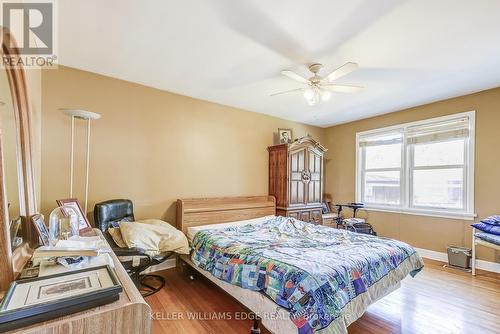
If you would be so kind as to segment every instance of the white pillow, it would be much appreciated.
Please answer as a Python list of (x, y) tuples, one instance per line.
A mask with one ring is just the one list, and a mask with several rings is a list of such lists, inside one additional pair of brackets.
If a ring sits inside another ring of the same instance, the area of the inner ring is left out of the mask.
[(147, 219), (134, 222), (124, 222), (120, 223), (120, 228), (121, 236), (125, 244), (130, 248), (134, 248), (134, 247), (143, 249), (153, 256), (163, 253), (171, 251), (182, 254), (189, 254), (189, 250), (188, 241), (185, 235), (174, 227), (166, 222), (156, 219)]

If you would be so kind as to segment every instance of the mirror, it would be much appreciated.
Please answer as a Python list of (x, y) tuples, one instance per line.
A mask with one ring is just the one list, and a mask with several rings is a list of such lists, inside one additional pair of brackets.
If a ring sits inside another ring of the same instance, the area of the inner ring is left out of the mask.
[(0, 113), (1, 135), (1, 140), (3, 156), (4, 180), (8, 205), (9, 228), (10, 232), (11, 245), (13, 250), (19, 246), (22, 242), (20, 227), (21, 223), (20, 218), (19, 185), (18, 181), (17, 160), (17, 130), (14, 109), (6, 70), (0, 69)]

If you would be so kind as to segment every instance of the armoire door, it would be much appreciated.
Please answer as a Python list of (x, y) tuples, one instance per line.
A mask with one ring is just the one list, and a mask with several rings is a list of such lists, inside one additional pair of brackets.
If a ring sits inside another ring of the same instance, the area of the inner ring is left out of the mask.
[(289, 166), (290, 170), (289, 175), (289, 188), (290, 186), (289, 193), (290, 193), (289, 200), (289, 205), (291, 206), (306, 205), (306, 185), (304, 181), (304, 173), (306, 166), (306, 154), (307, 150), (304, 148), (293, 152), (290, 152), (289, 157)]
[(307, 185), (307, 204), (321, 204), (322, 200), (322, 156), (318, 153), (312, 150), (308, 150), (306, 154), (307, 163), (307, 167), (309, 174), (309, 181)]

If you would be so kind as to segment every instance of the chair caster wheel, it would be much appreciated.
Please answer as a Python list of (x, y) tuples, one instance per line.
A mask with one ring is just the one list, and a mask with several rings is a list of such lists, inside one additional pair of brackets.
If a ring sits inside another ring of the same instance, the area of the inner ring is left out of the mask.
[(260, 327), (261, 323), (261, 319), (257, 317), (254, 320), (253, 326), (252, 326), (250, 330), (250, 334), (261, 334), (261, 330)]

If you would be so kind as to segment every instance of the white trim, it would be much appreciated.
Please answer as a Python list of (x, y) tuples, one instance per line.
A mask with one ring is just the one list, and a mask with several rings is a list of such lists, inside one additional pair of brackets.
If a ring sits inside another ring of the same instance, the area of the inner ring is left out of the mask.
[(146, 274), (164, 270), (174, 268), (176, 267), (176, 258), (171, 258), (157, 265), (151, 266), (142, 272), (140, 273), (142, 274)]
[[(430, 259), (447, 263), (448, 261), (448, 257), (447, 253), (440, 252), (419, 248), (414, 248), (422, 257)], [(482, 260), (476, 260), (476, 268), (491, 272), (500, 273), (500, 263), (491, 262)]]
[(362, 208), (368, 211), (383, 212), (402, 214), (434, 217), (443, 218), (463, 220), (467, 220), (471, 221), (478, 216), (476, 213), (465, 213), (448, 211), (432, 210), (422, 210), (411, 208), (413, 209), (401, 209), (398, 207), (380, 207), (366, 205)]
[(448, 257), (447, 253), (440, 252), (419, 248), (413, 248), (419, 253), (421, 257), (427, 258), (433, 260), (444, 262), (448, 263)]
[(471, 271), (473, 276), (476, 276), (476, 242), (475, 233), (475, 229), (476, 228), (472, 227), (472, 250), (471, 267)]
[[(474, 206), (474, 179), (475, 175), (474, 171), (475, 159), (475, 110), (428, 119), (395, 125), (356, 133), (356, 153), (355, 198), (356, 202), (363, 202), (363, 178), (366, 171), (364, 167), (364, 155), (360, 149), (360, 141), (362, 137), (398, 131), (402, 132), (403, 136), (403, 140), (401, 156), (400, 181), (401, 196), (399, 205), (381, 205), (365, 203), (367, 210), (379, 211), (415, 215), (430, 216), (444, 218), (469, 220), (473, 220), (476, 216)], [(412, 145), (407, 146), (406, 139), (406, 128), (425, 124), (439, 122), (462, 117), (468, 117), (470, 126), (469, 137), (465, 144), (465, 157), (464, 165), (459, 165), (464, 171), (463, 199), (463, 211), (443, 208), (432, 208), (428, 207), (418, 208), (411, 206), (411, 198), (412, 175), (413, 165), (411, 152), (407, 152), (413, 149)]]
[(469, 138), (469, 142), (466, 147), (468, 151), (467, 155), (469, 158), (468, 165), (466, 166), (468, 173), (467, 191), (469, 195), (468, 198), (468, 206), (467, 208), (468, 212), (475, 212), (475, 200), (474, 202), (475, 194), (475, 132), (476, 126), (475, 115), (475, 111), (471, 111), (467, 114), (469, 114), (471, 127), (470, 128)]

